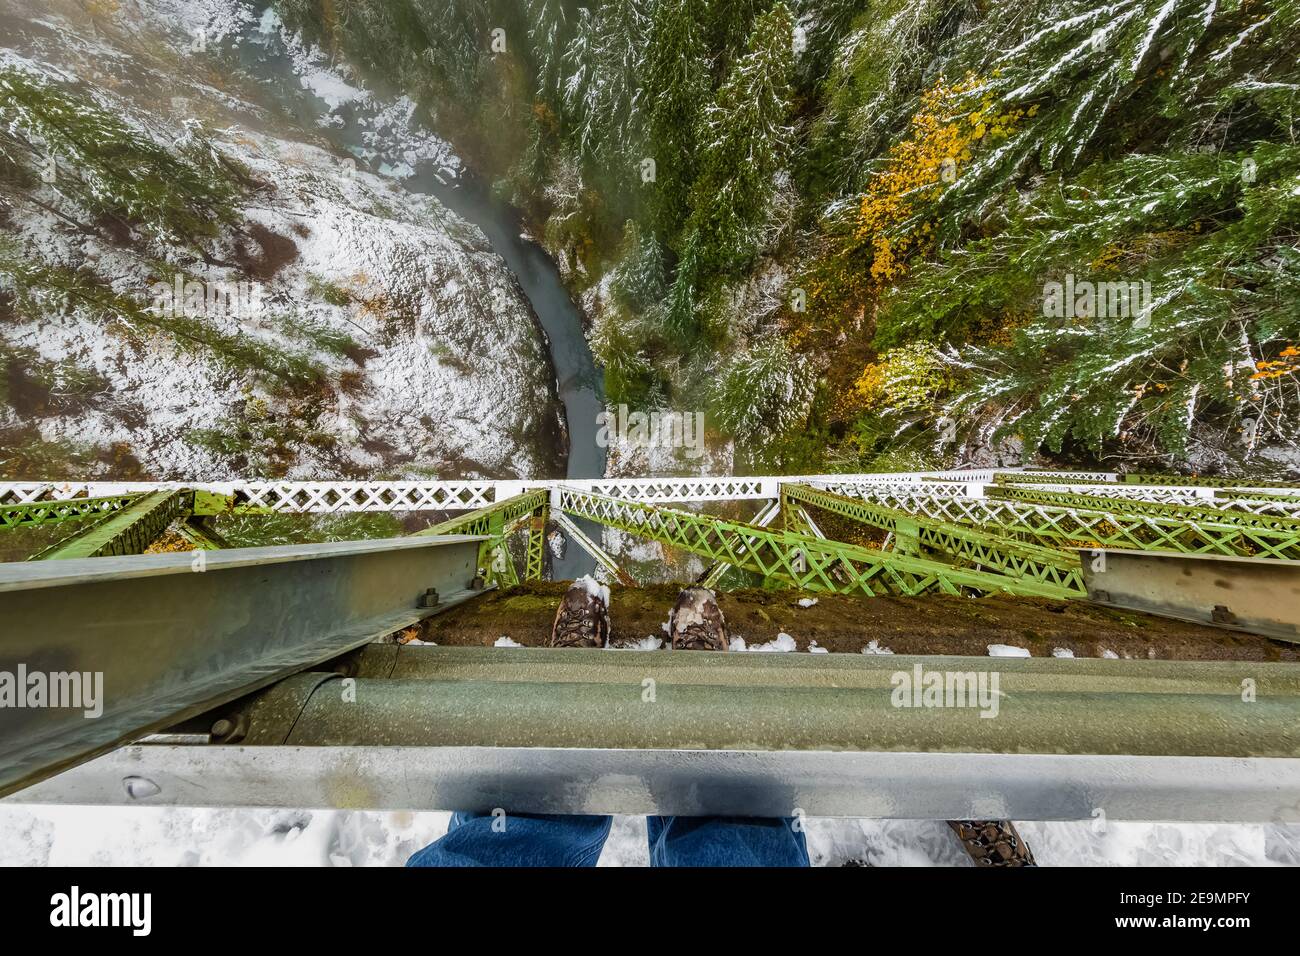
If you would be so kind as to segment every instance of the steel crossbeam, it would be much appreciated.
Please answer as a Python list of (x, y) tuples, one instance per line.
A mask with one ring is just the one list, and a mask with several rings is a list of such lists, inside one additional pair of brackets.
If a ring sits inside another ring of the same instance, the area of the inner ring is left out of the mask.
[(712, 516), (623, 501), (574, 489), (559, 489), (557, 509), (759, 574), (799, 589), (839, 593), (913, 595), (935, 591), (956, 594), (968, 589), (1058, 598), (1068, 597), (1069, 591), (1059, 586), (986, 572), (958, 569), (935, 561), (894, 554), (786, 531), (776, 531)]
[(933, 494), (915, 485), (864, 484), (851, 482), (815, 482), (817, 487), (851, 497), (858, 497), (906, 512), (932, 518), (995, 529), (1025, 540), (1049, 545), (1094, 546), (1267, 557), (1286, 559), (1300, 558), (1300, 534), (1291, 531), (1248, 527), (1192, 517), (1139, 514), (1112, 507), (1112, 500), (1093, 508), (1075, 508), (1001, 498), (960, 498)]
[(907, 539), (919, 546), (921, 554), (967, 566), (989, 570), (1015, 577), (1053, 584), (1082, 595), (1086, 593), (1078, 556), (1057, 549), (1033, 545), (981, 529), (976, 529), (951, 522), (916, 517), (898, 510), (793, 483), (782, 487), (783, 506), (786, 501), (801, 502), (892, 533), (896, 540)]

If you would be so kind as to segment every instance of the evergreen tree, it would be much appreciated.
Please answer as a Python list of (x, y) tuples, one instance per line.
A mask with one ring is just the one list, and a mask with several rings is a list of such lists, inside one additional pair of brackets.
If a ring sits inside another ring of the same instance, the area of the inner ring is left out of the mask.
[(648, 313), (660, 304), (666, 291), (664, 258), (662, 247), (652, 232), (642, 233), (634, 221), (628, 221), (625, 228), (619, 265), (611, 282), (611, 294), (620, 306), (638, 315)]
[(704, 29), (704, 16), (708, 5), (707, 0), (662, 0), (655, 9), (649, 35), (649, 48), (644, 69), (644, 100), (648, 113), (648, 145), (657, 167), (653, 202), (651, 207), (655, 231), (663, 240), (672, 243), (687, 216), (689, 191), (696, 174), (696, 135), (700, 110), (711, 94), (707, 41)]
[(539, 97), (547, 101), (553, 101), (558, 97), (562, 81), (563, 55), (570, 38), (574, 18), (570, 13), (566, 0), (526, 0), (525, 6), (528, 25), (528, 38), (536, 73), (536, 87)]
[(783, 339), (773, 334), (746, 351), (739, 353), (728, 360), (718, 374), (710, 391), (710, 412), (723, 431), (743, 441), (755, 441), (777, 437), (805, 419), (815, 389), (815, 378), (806, 360), (794, 353)]
[(639, 141), (643, 125), (639, 70), (650, 22), (645, 10), (648, 0), (606, 0), (594, 9), (582, 8), (574, 37), (564, 54), (565, 78), (563, 100), (571, 125), (571, 136), (587, 159), (606, 164), (620, 164), (629, 162)]
[(691, 212), (687, 227), (697, 237), (702, 267), (723, 274), (745, 266), (759, 250), (762, 232), (775, 187), (774, 178), (785, 160), (791, 139), (789, 82), (793, 66), (793, 18), (784, 3), (779, 3), (756, 21), (747, 51), (735, 64), (712, 104), (706, 108), (698, 133), (701, 151), (700, 172), (691, 194)]

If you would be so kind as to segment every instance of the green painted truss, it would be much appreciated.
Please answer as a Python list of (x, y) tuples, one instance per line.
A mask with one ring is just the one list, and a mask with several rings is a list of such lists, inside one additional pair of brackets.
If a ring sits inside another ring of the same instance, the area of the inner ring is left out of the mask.
[(781, 485), (782, 507), (788, 502), (800, 502), (893, 534), (892, 550), (900, 553), (926, 557), (960, 566), (991, 571), (1018, 579), (1050, 584), (1082, 596), (1086, 591), (1077, 554), (1026, 543), (1011, 537), (955, 523), (914, 516), (902, 511), (798, 484)]
[[(1300, 524), (1292, 520), (1190, 508), (1181, 510), (1184, 506), (1087, 496), (1072, 496), (1089, 502), (1071, 505), (996, 496), (1007, 489), (988, 488), (992, 495), (982, 499), (935, 494), (895, 485), (848, 483), (833, 485), (836, 491), (910, 514), (966, 525), (1038, 544), (1061, 547), (1101, 547), (1295, 559), (1300, 558)], [(1259, 523), (1236, 520), (1243, 518), (1259, 518)], [(1032, 492), (1030, 497), (1041, 497), (1042, 493)]]
[(140, 495), (125, 494), (117, 496), (76, 498), (0, 505), (0, 528), (15, 528), (57, 524), (92, 517), (101, 517), (109, 512), (118, 511), (138, 499)]
[(560, 489), (559, 508), (566, 512), (751, 572), (785, 586), (804, 590), (867, 595), (912, 595), (936, 592), (959, 594), (965, 589), (1055, 598), (1070, 597), (1072, 592), (1059, 585), (960, 568), (923, 558), (885, 552), (789, 531), (769, 529), (717, 517), (629, 501), (577, 490)]
[(138, 554), (144, 551), (176, 520), (187, 518), (191, 513), (193, 496), (181, 490), (155, 492), (137, 496), (124, 506), (110, 512), (69, 537), (32, 556), (29, 560), (69, 559)]
[[(1284, 486), (1278, 486), (1278, 503), (1270, 512), (1265, 491), (1239, 492), (1226, 480), (1212, 491), (1186, 493), (1172, 487), (1149, 489), (1138, 481), (1078, 473), (1028, 474), (1008, 471), (982, 487), (957, 476), (846, 476), (842, 479), (735, 479), (738, 497), (767, 501), (751, 522), (638, 500), (616, 489), (608, 495), (549, 481), (532, 487), (511, 481), (510, 496), (440, 522), (419, 535), (480, 535), (479, 573), (486, 581), (504, 586), (545, 577), (547, 530), (557, 525), (625, 585), (637, 583), (568, 519), (585, 519), (703, 557), (709, 565), (700, 579), (713, 586), (729, 567), (760, 577), (765, 585), (859, 595), (1000, 592), (1057, 599), (1085, 595), (1077, 549), (1121, 548), (1300, 560), (1300, 517), (1275, 512), (1287, 504)], [(40, 560), (135, 554), (144, 551), (169, 528), (200, 550), (227, 546), (205, 523), (205, 516), (238, 510), (238, 492), (154, 486), (128, 494), (20, 502), (0, 505), (0, 529), (80, 523), (74, 533), (32, 557)], [(382, 500), (382, 490), (349, 483), (323, 483), (313, 492), (325, 511), (362, 495), (377, 507), (404, 503)], [(818, 523), (834, 530), (844, 525), (826, 514), (884, 532), (882, 547), (828, 538)], [(491, 502), (489, 492), (465, 484), (462, 494)], [(524, 536), (519, 568), (510, 551), (516, 535)], [(662, 495), (673, 490), (668, 479), (662, 488), (633, 492)], [(442, 494), (403, 485), (402, 494)], [(290, 512), (305, 506), (295, 500), (283, 505)], [(1087, 486), (1058, 491), (1050, 484)]]

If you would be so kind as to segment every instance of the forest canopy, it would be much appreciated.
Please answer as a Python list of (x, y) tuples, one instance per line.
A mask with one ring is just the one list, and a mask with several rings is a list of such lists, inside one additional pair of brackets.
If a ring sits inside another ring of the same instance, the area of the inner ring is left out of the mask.
[(1293, 0), (1061, 0), (998, 4), (960, 0), (450, 0), (279, 0), (288, 23), (414, 97), (475, 170), (527, 213), (592, 311), (591, 338), (612, 404), (707, 409), (710, 422), (754, 464), (783, 470), (870, 469), (986, 461), (999, 452), (1146, 467), (1295, 469), (1300, 416), (1300, 130), (1300, 4)]

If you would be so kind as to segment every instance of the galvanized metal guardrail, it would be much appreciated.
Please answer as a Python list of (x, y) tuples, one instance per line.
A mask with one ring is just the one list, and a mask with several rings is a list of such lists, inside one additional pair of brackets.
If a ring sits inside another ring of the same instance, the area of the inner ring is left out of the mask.
[[(1113, 819), (1300, 820), (1300, 669), (1284, 663), (732, 654), (371, 645), (358, 652), (347, 677), (305, 672), (247, 701), (240, 711), (245, 737), (222, 745), (145, 744), (124, 748), (13, 797), (20, 801), (144, 804), (506, 810), (510, 812), (590, 812), (787, 815), (794, 813), (885, 817), (1055, 819), (1088, 818), (1099, 808)], [(951, 685), (951, 674), (996, 692), (996, 716), (974, 701), (924, 706), (908, 687), (906, 707), (895, 697), (920, 671)]]

